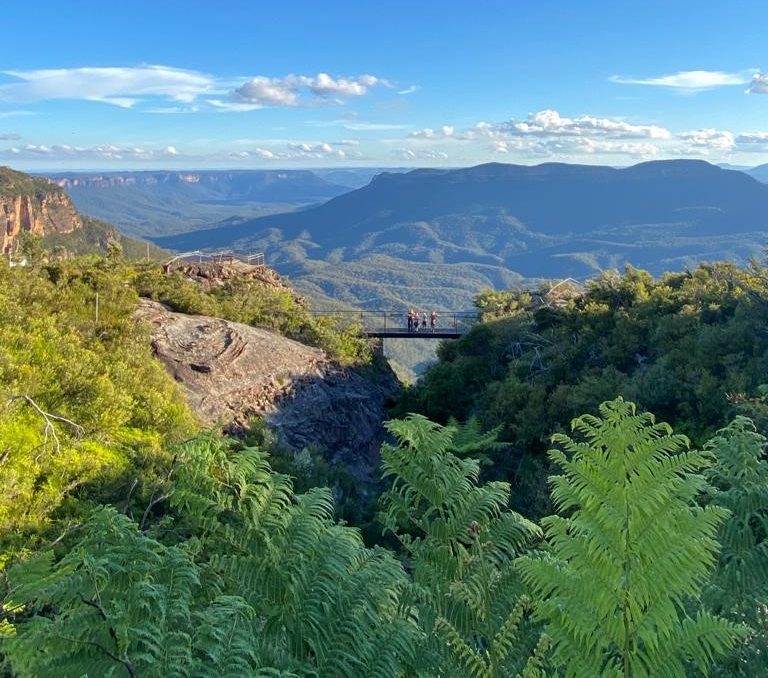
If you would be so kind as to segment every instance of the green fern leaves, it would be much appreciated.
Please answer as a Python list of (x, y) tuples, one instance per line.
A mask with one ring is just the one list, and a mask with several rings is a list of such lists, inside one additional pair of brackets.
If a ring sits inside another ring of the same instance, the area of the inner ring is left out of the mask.
[(701, 473), (709, 463), (705, 455), (689, 450), (686, 437), (674, 434), (666, 424), (657, 424), (651, 414), (636, 414), (634, 405), (619, 399), (601, 404), (599, 417), (586, 415), (572, 422), (579, 441), (562, 434), (552, 437), (565, 451), (553, 450), (549, 455), (564, 473), (551, 479), (554, 500), (561, 515), (543, 520), (550, 549), (549, 553), (521, 558), (519, 566), (538, 597), (538, 612), (553, 639), (555, 656), (563, 664), (566, 676), (684, 677), (687, 665), (693, 664), (703, 673), (716, 657), (731, 647), (742, 632), (735, 625), (703, 611), (692, 617), (685, 613), (686, 603), (698, 597), (717, 556), (716, 532), (729, 513), (725, 509), (713, 506), (700, 508), (695, 501), (706, 483)]

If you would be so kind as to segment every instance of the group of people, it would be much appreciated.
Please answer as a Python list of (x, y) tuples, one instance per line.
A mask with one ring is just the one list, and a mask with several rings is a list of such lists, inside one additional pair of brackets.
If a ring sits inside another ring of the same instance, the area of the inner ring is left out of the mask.
[(426, 331), (428, 326), (428, 321), (432, 332), (434, 332), (438, 316), (436, 312), (432, 311), (429, 316), (424, 312), (420, 314), (419, 312), (411, 308), (407, 314), (407, 324), (409, 332), (418, 332), (421, 325), (422, 331)]

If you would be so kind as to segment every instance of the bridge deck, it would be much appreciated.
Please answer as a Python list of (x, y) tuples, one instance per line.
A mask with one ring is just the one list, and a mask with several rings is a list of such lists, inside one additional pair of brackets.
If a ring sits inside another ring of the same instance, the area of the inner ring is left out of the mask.
[(393, 338), (416, 339), (454, 339), (463, 336), (467, 330), (448, 328), (437, 328), (433, 331), (429, 328), (416, 332), (407, 330), (407, 328), (373, 328), (371, 329), (365, 328), (365, 335), (371, 338)]

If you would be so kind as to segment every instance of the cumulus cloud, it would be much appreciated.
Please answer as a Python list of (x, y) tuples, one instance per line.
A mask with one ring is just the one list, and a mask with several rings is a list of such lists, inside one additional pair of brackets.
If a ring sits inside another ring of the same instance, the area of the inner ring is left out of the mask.
[(469, 128), (460, 129), (447, 125), (437, 128), (426, 128), (412, 132), (409, 137), (426, 143), (452, 140), (487, 144), (486, 149), (494, 153), (516, 155), (522, 158), (561, 158), (571, 160), (586, 156), (625, 156), (630, 159), (646, 159), (662, 156), (664, 144), (672, 143), (674, 137), (671, 131), (659, 125), (628, 122), (621, 119), (584, 115), (568, 117), (551, 108), (529, 114), (525, 119), (512, 119), (501, 122), (482, 121)]
[(361, 158), (362, 154), (350, 148), (356, 146), (356, 142), (347, 140), (338, 142), (289, 142), (280, 148), (269, 149), (261, 147), (230, 153), (229, 157), (240, 160), (256, 159), (274, 161), (321, 160), (343, 160), (351, 158)]
[(190, 102), (213, 88), (215, 83), (211, 77), (200, 72), (163, 66), (144, 66), (140, 67), (93, 67), (62, 69), (48, 69), (21, 71), (13, 70), (1, 72), (19, 81), (0, 85), (0, 102), (31, 102), (56, 99), (82, 99), (106, 103), (126, 108), (133, 107), (141, 99), (147, 97), (161, 97), (181, 102)]
[(752, 94), (768, 94), (768, 73), (755, 73), (752, 78), (749, 88), (747, 89), (747, 93)]
[(584, 115), (573, 118), (563, 117), (556, 110), (546, 109), (529, 115), (525, 120), (502, 123), (495, 126), (482, 122), (477, 130), (481, 132), (495, 131), (508, 134), (551, 136), (586, 136), (593, 135), (604, 137), (627, 139), (636, 138), (667, 139), (672, 136), (668, 129), (655, 125), (634, 125), (621, 120)]
[(746, 84), (750, 79), (749, 75), (744, 73), (730, 73), (721, 71), (691, 70), (656, 77), (636, 78), (615, 75), (610, 78), (613, 83), (663, 87), (677, 90), (693, 92), (711, 89), (720, 87)]
[(374, 86), (389, 86), (388, 82), (378, 77), (368, 74), (352, 77), (343, 77), (335, 78), (326, 73), (321, 72), (314, 76), (296, 75), (274, 78), (256, 76), (233, 91), (232, 96), (235, 101), (266, 106), (290, 106), (309, 105), (310, 100), (301, 94), (310, 94), (325, 100), (335, 97), (363, 96)]
[(708, 128), (683, 133), (679, 135), (679, 139), (684, 143), (683, 152), (689, 154), (707, 155), (728, 153), (733, 150), (735, 143), (735, 137), (732, 132), (725, 130), (720, 130)]

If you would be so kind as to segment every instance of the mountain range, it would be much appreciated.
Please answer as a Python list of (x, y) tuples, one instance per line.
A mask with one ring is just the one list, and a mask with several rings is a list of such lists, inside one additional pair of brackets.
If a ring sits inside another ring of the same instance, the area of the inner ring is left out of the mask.
[(320, 205), (296, 211), (274, 214), (214, 228), (153, 239), (160, 246), (181, 251), (208, 248), (256, 249), (265, 251), (270, 262), (293, 277), (294, 283), (314, 295), (338, 298), (346, 292), (349, 302), (365, 305), (383, 301), (424, 304), (436, 300), (467, 304), (476, 285), (508, 286), (512, 280), (524, 278), (587, 277), (605, 268), (622, 267), (626, 262), (658, 273), (683, 268), (701, 260), (729, 258), (741, 260), (760, 254), (768, 233), (768, 185), (742, 172), (724, 169), (699, 160), (652, 161), (625, 168), (548, 163), (532, 167), (494, 163), (459, 169), (420, 169), (405, 173), (378, 173), (368, 185), (333, 198)]

